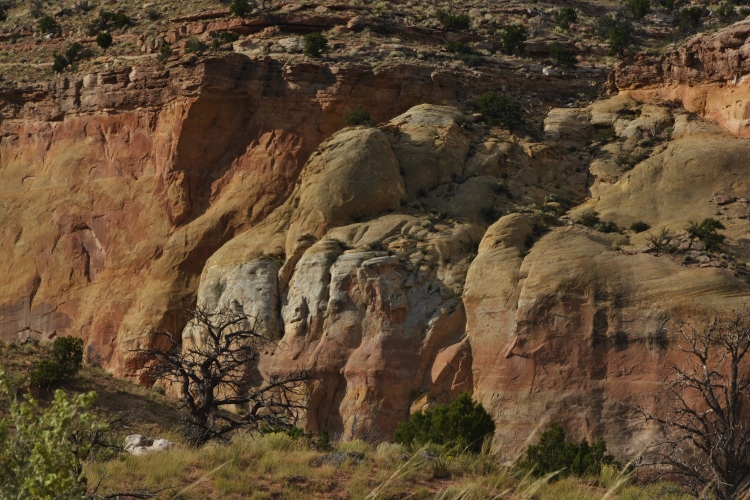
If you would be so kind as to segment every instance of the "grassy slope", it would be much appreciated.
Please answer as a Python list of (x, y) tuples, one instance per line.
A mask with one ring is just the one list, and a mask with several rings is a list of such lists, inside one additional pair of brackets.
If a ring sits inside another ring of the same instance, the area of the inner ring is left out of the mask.
[(278, 498), (299, 499), (328, 498), (404, 498), (477, 499), (498, 498), (511, 499), (532, 498), (542, 500), (591, 500), (604, 498), (637, 499), (657, 498), (669, 500), (687, 498), (674, 485), (662, 484), (643, 486), (633, 485), (609, 468), (599, 477), (586, 480), (568, 478), (553, 483), (515, 476), (496, 462), (491, 455), (449, 455), (437, 448), (430, 449), (429, 454), (440, 458), (425, 459), (422, 450), (409, 455), (401, 446), (387, 443), (374, 447), (362, 442), (341, 443), (338, 447), (340, 451), (357, 451), (365, 454), (362, 462), (348, 461), (338, 468), (331, 465), (314, 466), (314, 461), (323, 454), (312, 449), (303, 441), (294, 441), (285, 434), (273, 434), (264, 436), (237, 436), (230, 445), (209, 445), (201, 449), (177, 448), (164, 453), (141, 457), (124, 456), (104, 463), (88, 465), (87, 472), (93, 482), (107, 477), (103, 493), (133, 488), (154, 491), (166, 487), (173, 487), (159, 494), (158, 498), (212, 499)]
[[(162, 437), (177, 442), (178, 446), (168, 452), (140, 457), (121, 453), (109, 459), (86, 464), (85, 472), (90, 484), (101, 483), (99, 494), (127, 491), (160, 491), (159, 498), (211, 499), (280, 498), (290, 499), (325, 498), (508, 498), (528, 498), (556, 500), (575, 499), (600, 499), (609, 493), (609, 498), (631, 499), (642, 498), (676, 499), (684, 498), (674, 486), (666, 484), (640, 486), (631, 484), (612, 470), (605, 470), (601, 477), (584, 480), (570, 478), (552, 483), (515, 476), (488, 453), (477, 455), (447, 452), (437, 447), (409, 452), (399, 445), (384, 443), (376, 447), (359, 441), (334, 445), (338, 450), (361, 452), (365, 458), (361, 462), (345, 461), (339, 468), (329, 464), (318, 466), (313, 462), (324, 454), (304, 439), (293, 440), (285, 434), (255, 435), (237, 435), (230, 444), (210, 444), (200, 449), (186, 447), (180, 435), (176, 400), (109, 375), (98, 367), (86, 365), (75, 379), (60, 384), (59, 388), (71, 393), (95, 391), (99, 396), (92, 410), (103, 419), (125, 414), (129, 417), (127, 427), (114, 431), (114, 436), (120, 443), (127, 434), (137, 433), (152, 437)], [(43, 358), (47, 346), (0, 344), (0, 362), (16, 385), (43, 401), (51, 397), (53, 387), (47, 390), (31, 389), (23, 382), (36, 362)]]

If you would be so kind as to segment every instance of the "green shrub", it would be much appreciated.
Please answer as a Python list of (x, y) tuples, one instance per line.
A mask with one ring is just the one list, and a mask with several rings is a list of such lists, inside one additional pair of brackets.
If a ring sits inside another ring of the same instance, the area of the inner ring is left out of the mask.
[(433, 410), (419, 411), (412, 414), (409, 421), (400, 423), (394, 435), (394, 440), (398, 443), (409, 446), (433, 443), (477, 452), (481, 450), (484, 440), (493, 437), (495, 426), (493, 420), (480, 403), (475, 403), (469, 394), (463, 394), (449, 404), (436, 406)]
[(479, 54), (468, 44), (460, 42), (451, 42), (446, 45), (446, 50), (451, 53), (456, 54), (460, 60), (470, 67), (479, 67), (484, 61), (480, 54)]
[(230, 6), (229, 10), (231, 15), (239, 17), (243, 17), (247, 15), (250, 11), (250, 6), (248, 0), (233, 0)]
[(583, 214), (581, 216), (576, 222), (587, 227), (594, 228), (596, 224), (600, 223), (599, 214), (595, 211), (591, 211)]
[(169, 44), (165, 44), (160, 48), (159, 53), (156, 58), (158, 61), (163, 63), (167, 61), (173, 54), (172, 48)]
[(30, 373), (30, 383), (35, 386), (47, 386), (55, 382), (72, 377), (80, 370), (83, 359), (83, 340), (69, 336), (56, 339), (50, 351), (49, 358), (41, 361), (37, 365)]
[(473, 48), (468, 44), (461, 42), (449, 42), (445, 47), (448, 52), (455, 54), (474, 54), (475, 52)]
[(574, 69), (577, 65), (576, 51), (557, 42), (553, 42), (550, 46), (550, 56), (556, 66), (567, 69)]
[(449, 31), (462, 30), (466, 30), (470, 27), (471, 21), (469, 16), (464, 13), (452, 13), (441, 9), (436, 12), (436, 16), (438, 20), (442, 25), (445, 30)]
[(504, 93), (498, 93), (491, 91), (480, 96), (477, 101), (480, 112), (484, 115), (486, 120), (492, 125), (501, 124), (512, 130), (519, 128), (523, 125), (522, 113), (522, 109), (519, 103)]
[(123, 13), (117, 13), (114, 19), (114, 25), (119, 29), (123, 29), (131, 25), (132, 23), (131, 19), (127, 15)]
[(570, 193), (566, 192), (559, 192), (555, 193), (550, 193), (546, 195), (544, 199), (545, 203), (558, 203), (562, 209), (566, 211), (572, 207), (575, 203)]
[(594, 229), (600, 232), (604, 233), (608, 233), (617, 232), (619, 229), (615, 222), (610, 221), (600, 221), (594, 225)]
[(693, 6), (695, 7), (684, 8), (680, 10), (679, 15), (678, 29), (685, 34), (691, 33), (697, 30), (702, 25), (703, 21), (704, 9), (698, 6)]
[(68, 60), (64, 56), (54, 52), (53, 57), (53, 61), (52, 70), (56, 73), (62, 73), (69, 64)]
[(160, 19), (161, 17), (161, 13), (155, 9), (151, 8), (153, 9), (148, 9), (146, 13), (146, 17), (151, 21), (156, 21)]
[(56, 34), (60, 31), (60, 27), (53, 17), (45, 13), (39, 20), (37, 24), (40, 31), (44, 34)]
[(99, 15), (88, 27), (88, 33), (92, 36), (103, 31), (108, 31), (114, 28), (123, 29), (131, 25), (132, 23), (131, 19), (124, 13), (116, 13), (104, 10), (100, 10)]
[(609, 51), (610, 55), (624, 55), (625, 49), (632, 43), (632, 27), (630, 23), (622, 19), (617, 15), (608, 15), (597, 21), (597, 29), (599, 36), (608, 41), (610, 47)]
[(35, 2), (37, 1), (31, 3), (30, 10), (30, 14), (34, 19), (38, 19), (44, 16), (45, 14), (42, 8), (42, 2)]
[(42, 410), (36, 401), (29, 397), (19, 403), (10, 394), (10, 388), (4, 373), (0, 369), (0, 394), (9, 400), (9, 417), (0, 421), (0, 498), (9, 499), (34, 498), (41, 499), (78, 500), (86, 497), (86, 482), (81, 473), (82, 465), (92, 451), (92, 436), (100, 433), (107, 428), (96, 423), (94, 415), (85, 411), (95, 399), (95, 393), (74, 395), (71, 399), (61, 390), (57, 390), (51, 404)]
[(632, 14), (635, 19), (641, 19), (647, 15), (650, 12), (651, 8), (650, 0), (625, 0), (624, 5), (625, 9)]
[(718, 7), (713, 12), (721, 19), (725, 21), (730, 20), (736, 16), (735, 7), (732, 1), (726, 1), (720, 3)]
[(610, 126), (597, 131), (596, 138), (599, 142), (603, 142), (604, 143), (613, 141), (617, 139), (617, 134), (614, 128)]
[(185, 44), (184, 52), (187, 54), (194, 53), (199, 55), (203, 53), (207, 48), (206, 43), (195, 38), (190, 38), (192, 39), (187, 40)]
[(606, 443), (602, 438), (590, 445), (586, 439), (580, 442), (566, 441), (566, 435), (564, 430), (558, 423), (553, 423), (548, 430), (542, 433), (538, 444), (528, 446), (524, 456), (516, 465), (520, 470), (528, 472), (536, 476), (542, 476), (559, 471), (553, 478), (553, 480), (572, 475), (579, 476), (598, 477), (603, 465), (619, 466), (612, 455), (607, 453)]
[(664, 8), (669, 11), (673, 10), (675, 6), (675, 0), (656, 0), (656, 3)]
[(66, 50), (65, 55), (66, 59), (71, 63), (72, 63), (79, 59), (81, 54), (84, 49), (83, 45), (77, 42), (75, 42), (69, 46)]
[(220, 33), (218, 37), (219, 40), (225, 43), (232, 43), (238, 40), (240, 36), (232, 32), (225, 31), (225, 32)]
[(0, 22), (3, 22), (7, 20), (8, 12), (7, 14), (7, 9), (4, 7), (0, 7)]
[(103, 49), (109, 48), (112, 44), (113, 40), (112, 35), (106, 32), (102, 32), (97, 35), (96, 41), (97, 45)]
[(504, 52), (511, 54), (521, 54), (524, 50), (524, 43), (528, 37), (528, 31), (525, 26), (518, 24), (506, 27), (504, 30), (501, 38)]
[(725, 240), (725, 236), (718, 233), (717, 230), (721, 229), (725, 229), (725, 227), (719, 220), (712, 218), (706, 218), (699, 224), (693, 221), (689, 221), (689, 226), (687, 229), (688, 235), (692, 238), (698, 238), (705, 246), (707, 250), (712, 251), (717, 250), (720, 245)]
[(361, 106), (363, 105), (358, 105), (356, 108), (352, 109), (345, 114), (344, 118), (344, 122), (349, 126), (357, 126), (361, 125), (370, 126), (374, 126), (376, 123), (372, 116)]
[(577, 13), (575, 9), (571, 7), (566, 7), (556, 11), (553, 15), (553, 19), (556, 25), (562, 29), (568, 30), (571, 24), (577, 21)]
[(327, 50), (328, 40), (321, 32), (314, 32), (306, 35), (304, 38), (304, 48), (303, 52), (307, 57), (318, 58)]
[(650, 225), (642, 221), (636, 221), (631, 224), (630, 229), (636, 233), (639, 233), (647, 230), (650, 229)]

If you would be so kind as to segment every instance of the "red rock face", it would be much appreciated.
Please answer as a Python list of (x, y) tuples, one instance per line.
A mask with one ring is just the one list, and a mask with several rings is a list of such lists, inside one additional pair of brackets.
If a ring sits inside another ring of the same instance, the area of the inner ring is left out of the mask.
[(421, 102), (453, 101), (467, 84), (460, 79), (424, 67), (396, 66), (377, 71), (355, 67), (339, 68), (313, 63), (283, 64), (273, 60), (255, 60), (235, 54), (224, 57), (157, 68), (135, 67), (31, 86), (2, 96), (0, 107), (3, 117), (0, 147), (0, 173), (3, 177), (0, 219), (3, 258), (0, 282), (0, 338), (8, 340), (30, 335), (45, 338), (70, 334), (83, 337), (90, 349), (120, 375), (132, 374), (138, 366), (129, 361), (128, 350), (136, 346), (148, 326), (180, 330), (184, 324), (182, 310), (194, 300), (198, 277), (207, 258), (236, 234), (261, 221), (291, 194), (302, 166), (321, 141), (343, 125), (343, 113), (360, 103), (379, 120), (387, 119)]
[(689, 110), (711, 119), (735, 135), (742, 137), (750, 137), (750, 112), (747, 108), (748, 95), (750, 88), (747, 76), (750, 71), (750, 21), (744, 20), (718, 32), (697, 35), (686, 42), (656, 56), (638, 54), (616, 64), (610, 76), (610, 90), (628, 93), (634, 98), (646, 101), (678, 99)]

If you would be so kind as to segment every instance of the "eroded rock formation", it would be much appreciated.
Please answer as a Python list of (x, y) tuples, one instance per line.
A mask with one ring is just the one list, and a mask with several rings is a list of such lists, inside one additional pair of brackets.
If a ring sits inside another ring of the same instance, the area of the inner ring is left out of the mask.
[[(604, 436), (619, 456), (637, 455), (654, 429), (637, 429), (623, 419), (631, 402), (652, 406), (661, 375), (676, 351), (665, 327), (670, 317), (742, 307), (748, 295), (748, 179), (742, 105), (721, 106), (732, 92), (744, 92), (744, 79), (729, 82), (730, 62), (716, 55), (744, 45), (749, 25), (739, 23), (724, 34), (704, 35), (659, 60), (659, 72), (646, 73), (647, 57), (617, 67), (612, 81), (622, 94), (581, 109), (552, 109), (545, 122), (545, 139), (536, 143), (478, 123), (477, 117), (438, 103), (458, 101), (467, 87), (490, 88), (497, 82), (475, 82), (420, 66), (391, 66), (378, 71), (307, 63), (288, 64), (240, 55), (184, 61), (164, 69), (95, 74), (4, 96), (0, 147), (2, 255), (0, 286), (0, 339), (77, 334), (117, 374), (140, 379), (142, 363), (130, 350), (149, 341), (147, 327), (182, 331), (184, 309), (195, 302), (209, 309), (240, 308), (279, 346), (262, 357), (260, 368), (265, 375), (312, 367), (320, 377), (312, 387), (306, 425), (312, 430), (327, 428), (335, 438), (387, 439), (408, 413), (469, 391), (491, 412), (498, 425), (495, 445), (504, 458), (512, 458), (547, 422), (562, 421), (574, 438)], [(723, 252), (709, 255), (685, 237), (672, 254), (648, 250), (648, 238), (664, 229), (679, 234), (691, 220), (718, 217), (726, 226)], [(650, 232), (603, 232), (574, 222), (591, 210), (623, 229), (640, 220), (651, 226)], [(343, 112), (361, 102), (385, 124), (341, 129)], [(679, 66), (675, 62), (684, 51), (702, 62)], [(703, 121), (666, 97), (682, 96), (685, 107), (709, 118)]]
[(640, 53), (616, 64), (610, 76), (610, 86), (612, 90), (626, 92), (635, 98), (646, 101), (655, 100), (677, 100), (687, 109), (707, 117), (721, 125), (733, 134), (743, 137), (750, 137), (750, 114), (747, 109), (749, 89), (747, 79), (750, 69), (750, 21), (744, 20), (718, 32), (698, 34), (684, 43), (670, 47), (656, 55)]

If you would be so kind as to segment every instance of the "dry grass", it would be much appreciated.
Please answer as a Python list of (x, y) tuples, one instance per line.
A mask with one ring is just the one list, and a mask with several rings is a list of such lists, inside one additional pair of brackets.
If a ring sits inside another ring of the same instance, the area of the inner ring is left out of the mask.
[[(255, 499), (274, 498), (303, 499), (324, 498), (383, 499), (397, 498), (459, 500), (502, 498), (510, 500), (565, 500), (656, 499), (677, 500), (690, 498), (672, 484), (639, 485), (617, 470), (605, 466), (600, 477), (587, 479), (569, 478), (553, 481), (551, 477), (539, 479), (520, 476), (499, 463), (487, 448), (481, 454), (458, 453), (433, 445), (410, 451), (398, 444), (382, 443), (376, 446), (360, 441), (338, 443), (337, 451), (362, 453), (363, 461), (347, 460), (339, 467), (329, 465), (315, 466), (314, 461), (325, 453), (314, 449), (310, 440), (304, 438), (295, 440), (283, 433), (261, 435), (239, 434), (228, 444), (212, 443), (199, 449), (186, 447), (180, 434), (175, 401), (169, 397), (113, 377), (97, 367), (85, 366), (76, 378), (59, 385), (68, 392), (96, 391), (99, 397), (93, 409), (103, 419), (124, 413), (130, 414), (130, 427), (116, 431), (115, 439), (120, 440), (127, 434), (137, 433), (149, 436), (166, 438), (178, 443), (177, 447), (167, 452), (139, 457), (123, 453), (107, 460), (93, 461), (86, 464), (85, 473), (90, 484), (101, 484), (99, 494), (143, 490), (156, 492), (159, 499)], [(23, 381), (36, 362), (44, 356), (47, 346), (0, 344), (0, 358), (7, 373), (23, 389)], [(34, 396), (43, 401), (51, 394), (52, 390), (34, 390)]]
[(375, 448), (360, 441), (339, 444), (338, 450), (363, 452), (365, 457), (362, 462), (346, 461), (338, 469), (331, 465), (314, 466), (313, 461), (324, 453), (314, 450), (303, 440), (295, 440), (284, 434), (270, 434), (263, 436), (239, 435), (228, 445), (212, 444), (201, 449), (179, 448), (160, 454), (138, 457), (124, 455), (106, 462), (89, 464), (85, 470), (91, 482), (104, 481), (104, 492), (137, 489), (156, 491), (166, 487), (171, 488), (158, 494), (156, 498), (209, 499), (250, 498), (278, 498), (301, 499), (324, 498), (382, 499), (401, 498), (459, 500), (502, 498), (512, 500), (532, 499), (545, 500), (663, 499), (671, 500), (688, 499), (674, 485), (662, 484), (641, 486), (632, 484), (630, 478), (606, 467), (600, 478), (567, 478), (552, 482), (550, 477), (539, 479), (521, 476), (499, 465), (491, 454), (456, 454), (434, 447), (409, 453), (399, 445), (384, 443)]

